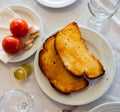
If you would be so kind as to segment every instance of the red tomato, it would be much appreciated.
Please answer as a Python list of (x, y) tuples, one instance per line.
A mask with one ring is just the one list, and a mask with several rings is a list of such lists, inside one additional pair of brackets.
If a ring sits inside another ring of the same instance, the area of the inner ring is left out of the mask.
[(13, 20), (10, 24), (10, 30), (13, 35), (19, 37), (24, 37), (27, 33), (29, 28), (27, 22), (24, 20), (20, 18)]
[(13, 55), (19, 52), (21, 48), (22, 44), (22, 43), (21, 39), (14, 36), (8, 36), (4, 38), (2, 42), (2, 47), (7, 54)]

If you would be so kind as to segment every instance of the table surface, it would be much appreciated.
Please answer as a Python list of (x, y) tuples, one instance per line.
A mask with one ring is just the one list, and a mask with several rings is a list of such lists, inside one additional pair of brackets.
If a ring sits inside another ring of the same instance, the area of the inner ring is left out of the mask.
[[(0, 8), (1, 8), (6, 5), (16, 5), (14, 4), (20, 5), (24, 5), (33, 9), (42, 19), (44, 27), (44, 37), (45, 37), (50, 33), (58, 28), (59, 28), (73, 21), (75, 21), (80, 24), (78, 25), (85, 26), (86, 26), (88, 20), (91, 15), (87, 7), (87, 0), (78, 0), (73, 4), (67, 7), (57, 9), (45, 7), (38, 3), (34, 0), (0, 0)], [(1, 61), (0, 62), (0, 96), (1, 96), (7, 91), (11, 89), (21, 89), (26, 91), (30, 93), (35, 93), (41, 96), (44, 100), (44, 104), (46, 108), (46, 112), (59, 112), (61, 109), (66, 108), (71, 108), (71, 106), (58, 103), (52, 100), (51, 98), (47, 97), (41, 89), (36, 80), (35, 75), (33, 70), (33, 72), (29, 78), (23, 82), (18, 82), (13, 76), (14, 69), (18, 67), (23, 63), (30, 63), (33, 67), (34, 65), (34, 60), (35, 54), (28, 58), (28, 59), (21, 62), (15, 63), (8, 63), (6, 64)], [(118, 10), (118, 11), (111, 19), (111, 26), (109, 30), (106, 34), (103, 34), (104, 38), (108, 41), (112, 48), (113, 49), (116, 61), (116, 68), (115, 77), (111, 86), (109, 89), (103, 96), (89, 104), (79, 106), (73, 111), (78, 112), (87, 112), (94, 107), (100, 104), (107, 102), (114, 102), (112, 101), (119, 102), (120, 100), (120, 92), (119, 94), (120, 86), (119, 82), (120, 72), (120, 46), (120, 38), (119, 34), (120, 24), (120, 15), (119, 17), (120, 10)]]

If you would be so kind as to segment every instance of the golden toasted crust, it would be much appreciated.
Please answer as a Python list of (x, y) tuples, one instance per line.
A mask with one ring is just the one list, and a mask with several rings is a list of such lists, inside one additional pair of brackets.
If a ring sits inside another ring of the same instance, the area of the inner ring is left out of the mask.
[(66, 94), (70, 94), (71, 92), (80, 90), (88, 86), (88, 81), (84, 78), (78, 78), (72, 75), (69, 71), (65, 69), (61, 60), (54, 47), (54, 45), (55, 35), (49, 38), (44, 42), (43, 49), (40, 51), (39, 56), (39, 65), (43, 73), (48, 79), (49, 81), (52, 85), (52, 86), (62, 93)]
[(77, 76), (81, 76), (85, 75), (89, 78), (94, 79), (92, 78), (96, 78), (104, 74), (104, 72), (105, 72), (103, 67), (99, 60), (90, 52), (83, 38), (82, 37), (80, 30), (77, 24), (77, 23), (74, 22), (66, 26), (60, 31), (56, 34), (55, 45), (57, 51), (60, 56), (61, 59), (63, 63), (66, 68), (67, 69), (72, 73)]

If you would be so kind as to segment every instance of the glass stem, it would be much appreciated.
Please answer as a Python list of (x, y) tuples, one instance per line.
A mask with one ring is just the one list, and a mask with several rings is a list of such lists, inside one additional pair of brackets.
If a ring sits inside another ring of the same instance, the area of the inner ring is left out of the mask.
[(96, 19), (96, 25), (98, 26), (102, 26), (104, 20), (97, 18)]

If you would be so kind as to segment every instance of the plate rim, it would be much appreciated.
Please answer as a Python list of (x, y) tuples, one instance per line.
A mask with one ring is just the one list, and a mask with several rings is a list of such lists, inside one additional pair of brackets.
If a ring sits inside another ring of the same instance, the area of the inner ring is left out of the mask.
[(90, 112), (94, 112), (98, 109), (102, 108), (104, 106), (105, 108), (105, 106), (118, 105), (119, 104), (120, 106), (120, 102), (105, 102), (107, 103), (103, 103), (96, 106), (89, 111)]
[(36, 0), (37, 2), (44, 6), (52, 8), (61, 8), (66, 7), (72, 4), (78, 0), (70, 0), (65, 3), (60, 3), (62, 4), (58, 3), (60, 4), (56, 4), (49, 2), (49, 3), (44, 0)]
[[(39, 20), (41, 25), (41, 34), (40, 38), (42, 38), (40, 40), (42, 41), (44, 33), (44, 28), (42, 20), (40, 16), (31, 8), (27, 6), (23, 5), (15, 4), (16, 5), (12, 4), (14, 5), (7, 5), (3, 7), (10, 7), (12, 9), (13, 8), (17, 8), (15, 7), (19, 8), (23, 8), (29, 10), (36, 15), (36, 16)], [(35, 48), (37, 49), (33, 51), (35, 52), (33, 52), (28, 56), (22, 59), (18, 59), (17, 61), (13, 59), (11, 59), (7, 62), (12, 63), (14, 63), (22, 61), (27, 59), (33, 55), (37, 50), (39, 47), (39, 46)], [(42, 45), (42, 42), (41, 43)], [(14, 57), (13, 56), (13, 58), (14, 58)]]
[[(101, 34), (99, 34), (95, 31), (87, 27), (81, 26), (79, 27), (85, 29), (86, 29), (94, 33), (95, 34), (97, 34), (103, 41), (104, 39), (105, 44), (107, 44), (107, 48), (108, 46), (111, 53), (112, 58), (113, 56), (113, 62), (112, 60), (113, 64), (113, 68), (114, 66), (113, 71), (112, 75), (113, 75), (111, 80), (109, 84), (103, 93), (101, 93), (97, 98), (93, 98), (95, 99), (88, 101), (90, 102), (79, 103), (75, 103), (73, 104), (69, 102), (65, 103), (67, 102), (62, 102), (57, 99), (54, 98), (49, 95), (50, 94), (45, 91), (44, 90), (41, 86), (38, 78), (39, 76), (38, 77), (37, 72), (36, 67), (37, 69), (36, 64), (37, 59), (38, 61), (38, 55), (41, 48), (38, 49), (34, 59), (34, 64), (35, 72), (35, 76), (40, 87), (43, 92), (52, 99), (57, 102), (60, 103), (68, 105), (82, 105), (87, 104), (96, 100), (102, 96), (104, 94), (106, 93), (104, 92), (108, 92), (107, 91), (110, 87), (113, 81), (115, 75), (116, 67), (115, 57), (111, 46), (105, 39)], [(44, 39), (44, 41), (49, 37), (56, 33), (57, 31), (61, 29), (60, 27), (59, 29), (58, 29), (55, 31), (51, 33), (48, 33), (50, 34), (45, 37), (48, 37)], [(38, 65), (38, 62), (37, 63)]]

